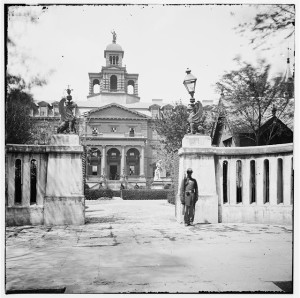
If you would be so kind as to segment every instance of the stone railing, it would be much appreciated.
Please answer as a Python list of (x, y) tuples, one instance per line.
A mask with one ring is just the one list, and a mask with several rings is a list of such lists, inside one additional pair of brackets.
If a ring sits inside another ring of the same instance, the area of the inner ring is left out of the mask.
[(218, 196), (218, 210), (219, 222), (242, 222), (265, 223), (275, 223), (292, 224), (293, 196), (293, 144), (285, 144), (283, 145), (262, 146), (256, 147), (230, 148), (215, 148), (216, 184)]
[(82, 163), (81, 156), (83, 152), (83, 148), (79, 144), (79, 137), (76, 135), (53, 135), (51, 141), (50, 145), (12, 145), (8, 144), (6, 147), (5, 172), (6, 183), (5, 187), (6, 205), (6, 225), (37, 225), (41, 224), (50, 225), (79, 224), (84, 224), (84, 205), (83, 186)]
[[(265, 223), (292, 224), (294, 180), (293, 169), (293, 144), (287, 144), (251, 147), (210, 147), (210, 137), (200, 136), (186, 136), (183, 141), (183, 146), (179, 151), (179, 183), (183, 178), (184, 173), (190, 166), (194, 171), (193, 176), (199, 183), (199, 199), (196, 205), (196, 212), (195, 223), (207, 222), (230, 222)], [(180, 203), (180, 190), (178, 187), (178, 195), (176, 201), (176, 218), (182, 222), (182, 207)]]

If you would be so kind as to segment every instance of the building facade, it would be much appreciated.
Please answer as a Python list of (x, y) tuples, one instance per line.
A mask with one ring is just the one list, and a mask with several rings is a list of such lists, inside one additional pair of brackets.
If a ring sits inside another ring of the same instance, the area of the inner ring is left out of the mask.
[[(117, 189), (126, 177), (126, 182), (131, 188), (137, 184), (141, 187), (145, 187), (153, 178), (157, 160), (156, 155), (157, 134), (153, 129), (153, 121), (160, 116), (162, 112), (172, 109), (172, 105), (164, 103), (162, 99), (154, 99), (150, 102), (142, 102), (138, 94), (138, 81), (139, 75), (135, 73), (128, 73), (126, 68), (123, 64), (124, 52), (121, 46), (116, 43), (116, 37), (112, 43), (108, 45), (104, 51), (105, 64), (99, 72), (88, 72), (89, 81), (88, 94), (85, 100), (75, 102), (77, 105), (75, 113), (78, 118), (77, 124), (77, 132), (80, 137), (81, 143), (86, 149), (86, 183), (91, 187), (96, 187), (105, 180), (109, 187)], [(49, 102), (41, 101), (36, 103), (37, 109), (31, 113), (40, 129), (38, 134), (39, 138), (34, 142), (38, 144), (47, 144), (51, 135), (55, 133), (60, 122), (59, 107), (59, 101)]]

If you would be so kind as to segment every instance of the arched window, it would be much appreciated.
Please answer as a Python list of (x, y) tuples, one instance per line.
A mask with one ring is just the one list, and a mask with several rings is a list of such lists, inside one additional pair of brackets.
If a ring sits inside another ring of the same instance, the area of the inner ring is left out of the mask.
[(252, 160), (250, 162), (250, 203), (255, 203), (256, 201), (256, 175), (255, 162), (256, 161)]
[(242, 164), (241, 160), (238, 160), (236, 163), (236, 195), (237, 203), (242, 203)]
[(36, 204), (37, 190), (37, 163), (35, 159), (33, 159), (32, 161), (31, 159), (30, 170), (30, 204)]
[(278, 164), (277, 169), (277, 202), (278, 204), (283, 203), (283, 160), (280, 158), (279, 157), (277, 164)]
[(101, 153), (99, 149), (97, 148), (91, 148), (88, 150), (87, 157), (87, 171), (88, 175), (98, 176), (100, 175), (101, 167)]
[(263, 195), (264, 203), (269, 203), (269, 161), (270, 160), (266, 159), (264, 161), (264, 167), (263, 184)]
[(113, 90), (117, 90), (117, 77), (114, 75), (113, 74), (110, 78), (110, 89)]
[(21, 204), (22, 202), (22, 166), (21, 161), (20, 159), (16, 159), (15, 164), (15, 204)]
[(94, 79), (93, 82), (93, 93), (100, 93), (100, 83), (98, 79)]
[(130, 94), (134, 94), (134, 81), (133, 80), (129, 80), (127, 84), (127, 93)]
[(112, 56), (109, 57), (110, 64), (112, 64)]
[(115, 65), (115, 56), (113, 56), (112, 59), (113, 59), (113, 63), (111, 64)]
[(139, 151), (135, 148), (132, 148), (127, 151), (126, 157), (127, 171), (127, 175), (132, 177), (133, 176), (138, 176), (140, 173), (140, 155)]
[(228, 163), (227, 161), (223, 161), (223, 203), (228, 203)]

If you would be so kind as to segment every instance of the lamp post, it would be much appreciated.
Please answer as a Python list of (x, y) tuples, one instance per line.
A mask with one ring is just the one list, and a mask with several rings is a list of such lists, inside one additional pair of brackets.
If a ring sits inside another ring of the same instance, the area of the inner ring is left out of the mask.
[(190, 95), (191, 95), (190, 102), (189, 106), (192, 108), (194, 107), (195, 100), (194, 96), (196, 83), (197, 79), (192, 73), (191, 75), (191, 70), (189, 69), (187, 69), (186, 72), (187, 75), (185, 77), (183, 83), (187, 90)]
[(186, 75), (184, 79), (183, 83), (191, 97), (190, 99), (190, 103), (188, 106), (189, 115), (188, 118), (188, 133), (193, 134), (203, 134), (204, 130), (201, 124), (201, 120), (203, 112), (203, 107), (200, 101), (195, 102), (194, 93), (195, 93), (195, 89), (197, 78), (192, 74), (190, 69), (186, 69)]

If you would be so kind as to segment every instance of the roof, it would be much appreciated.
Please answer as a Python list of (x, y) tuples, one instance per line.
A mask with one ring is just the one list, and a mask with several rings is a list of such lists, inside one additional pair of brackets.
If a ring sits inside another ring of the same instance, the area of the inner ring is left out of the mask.
[(118, 44), (114, 43), (109, 44), (106, 48), (106, 51), (123, 51), (122, 47)]
[[(116, 103), (111, 103), (86, 112), (85, 115), (88, 116), (97, 112), (102, 111), (106, 109), (110, 109), (114, 107), (120, 110), (120, 109), (127, 113), (127, 117), (124, 118), (128, 118), (128, 115), (132, 115), (131, 118), (139, 118), (150, 119), (152, 118), (144, 114), (131, 109), (129, 109), (123, 106)], [(122, 118), (123, 116), (122, 114), (118, 113), (115, 115), (104, 116), (106, 117), (104, 118)]]

